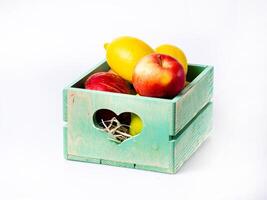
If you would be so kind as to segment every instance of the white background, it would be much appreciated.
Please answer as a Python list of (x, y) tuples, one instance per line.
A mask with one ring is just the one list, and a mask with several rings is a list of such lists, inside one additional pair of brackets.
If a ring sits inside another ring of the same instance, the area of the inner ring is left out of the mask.
[[(140, 1), (102, 1), (68, 1), (0, 0), (0, 199), (99, 199), (195, 199), (223, 199), (262, 200), (267, 199), (266, 185), (267, 181), (267, 89), (267, 38), (267, 1), (244, 1), (229, 0), (221, 1), (194, 1), (190, 0), (174, 1), (167, 0), (146, 2)], [(184, 50), (191, 63), (211, 64), (215, 66), (214, 117), (213, 136), (209, 138), (176, 175), (170, 175), (131, 169), (67, 161), (63, 159), (62, 144), (62, 91), (64, 87), (106, 56), (102, 45), (121, 35), (129, 35), (139, 37), (154, 47), (162, 43), (176, 44)]]

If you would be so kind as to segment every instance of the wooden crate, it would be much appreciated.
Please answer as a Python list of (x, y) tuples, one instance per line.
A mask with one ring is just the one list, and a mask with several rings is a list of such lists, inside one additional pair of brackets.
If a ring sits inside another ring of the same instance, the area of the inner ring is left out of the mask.
[[(179, 168), (193, 153), (207, 137), (211, 129), (212, 109), (212, 105), (211, 101), (213, 86), (213, 67), (205, 65), (189, 65), (188, 70), (187, 79), (190, 83), (173, 99), (168, 99), (145, 97), (133, 95), (87, 90), (83, 89), (83, 84), (87, 77), (96, 72), (103, 71), (107, 71), (109, 68), (105, 60), (65, 89), (63, 90), (64, 120), (66, 123), (64, 127), (64, 154), (66, 159), (80, 161), (149, 170), (170, 173), (176, 173)], [(125, 112), (133, 112), (140, 116), (143, 122), (143, 128), (141, 133), (136, 136), (126, 140), (120, 144), (108, 140), (106, 134), (95, 126), (93, 118), (95, 112), (100, 109), (108, 109), (113, 111), (118, 114)]]

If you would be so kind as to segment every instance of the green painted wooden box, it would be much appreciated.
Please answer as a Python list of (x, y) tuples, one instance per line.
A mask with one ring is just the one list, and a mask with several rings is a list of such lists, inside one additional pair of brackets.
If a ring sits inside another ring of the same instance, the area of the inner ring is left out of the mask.
[[(63, 93), (64, 115), (65, 126), (64, 127), (64, 155), (66, 159), (80, 161), (126, 167), (170, 173), (176, 173), (181, 166), (194, 152), (207, 137), (211, 129), (212, 109), (212, 105), (211, 100), (213, 88), (213, 67), (205, 65), (189, 65), (187, 79), (190, 83), (177, 96), (172, 99), (166, 99), (156, 98), (89, 90), (83, 89), (83, 84), (87, 77), (96, 72), (109, 70), (108, 64), (104, 61), (94, 68), (72, 84), (64, 89)], [(136, 136), (126, 140), (119, 145), (107, 139), (107, 135), (102, 131), (95, 127), (93, 117), (94, 113), (100, 109), (109, 109), (116, 113), (131, 112), (138, 114), (141, 118), (143, 122), (143, 128), (141, 133)]]

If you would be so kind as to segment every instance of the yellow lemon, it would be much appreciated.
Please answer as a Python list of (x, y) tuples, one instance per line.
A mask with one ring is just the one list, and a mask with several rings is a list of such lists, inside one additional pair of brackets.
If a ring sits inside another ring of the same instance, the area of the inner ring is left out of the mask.
[(135, 67), (139, 60), (145, 56), (149, 54), (154, 52), (152, 48), (144, 42), (136, 38), (127, 36), (123, 36), (115, 39), (110, 43), (106, 43), (104, 46), (106, 50), (106, 56), (107, 62), (113, 71), (123, 78), (131, 82), (132, 80), (132, 75)]
[(130, 128), (129, 130), (131, 135), (134, 136), (140, 133), (143, 127), (143, 123), (141, 119), (138, 115), (131, 113), (131, 119)]
[(186, 56), (185, 55), (183, 51), (179, 48), (173, 45), (168, 44), (165, 44), (161, 45), (155, 49), (155, 52), (165, 54), (173, 57), (174, 58), (182, 65), (186, 75), (187, 73), (188, 65)]

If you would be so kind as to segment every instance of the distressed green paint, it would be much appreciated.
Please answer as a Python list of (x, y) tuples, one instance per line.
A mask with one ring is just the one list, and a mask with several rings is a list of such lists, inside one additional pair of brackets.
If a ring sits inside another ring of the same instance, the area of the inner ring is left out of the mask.
[(213, 68), (210, 66), (203, 66), (195, 65), (197, 66), (192, 66), (190, 70), (188, 71), (195, 71), (193, 70), (200, 72), (200, 73), (190, 84), (178, 95), (173, 100), (175, 103), (176, 110), (175, 111), (175, 132), (173, 132), (173, 136), (174, 135), (182, 129), (212, 98), (213, 86)]
[[(128, 98), (128, 95), (115, 95), (112, 93), (107, 93), (92, 91), (90, 91), (90, 95), (80, 90), (74, 89), (70, 89), (68, 96), (69, 101), (68, 112), (68, 153), (72, 155), (77, 155), (85, 157), (98, 158), (106, 160), (115, 160), (119, 162), (129, 162), (137, 164), (152, 165), (168, 168), (172, 162), (172, 158), (166, 156), (170, 151), (168, 143), (169, 143), (169, 135), (172, 131), (171, 121), (173, 121), (172, 116), (166, 113), (173, 113), (173, 108), (172, 104), (154, 101), (154, 102), (140, 98)], [(118, 114), (125, 112), (133, 112), (137, 114), (142, 118), (144, 127), (143, 128), (142, 133), (129, 140), (125, 141), (119, 145), (107, 139), (107, 135), (95, 127), (93, 121), (93, 114), (98, 110), (103, 108), (112, 110)]]
[[(74, 83), (63, 91), (64, 115), (64, 120), (66, 124), (64, 131), (64, 151), (67, 159), (88, 162), (112, 165), (148, 170), (170, 173), (174, 173), (178, 168), (177, 166), (190, 156), (198, 146), (199, 142), (192, 141), (188, 142), (188, 148), (186, 148), (187, 144), (183, 142), (184, 135), (199, 135), (191, 137), (198, 141), (202, 141), (207, 131), (202, 131), (206, 128), (202, 123), (205, 119), (201, 117), (202, 121), (198, 119), (198, 112), (207, 113), (200, 116), (211, 117), (208, 112), (203, 112), (203, 107), (210, 101), (211, 95), (211, 91), (208, 87), (212, 87), (212, 67), (196, 65), (189, 67), (188, 78), (193, 80), (178, 96), (171, 100), (167, 99), (154, 98), (89, 90), (83, 89), (83, 84), (87, 77), (96, 72), (101, 71), (106, 71), (109, 69), (106, 62), (102, 62), (91, 71), (87, 73)], [(142, 118), (144, 127), (141, 134), (127, 140), (120, 144), (116, 144), (108, 139), (106, 134), (95, 127), (93, 121), (93, 114), (100, 109), (107, 109), (112, 110), (118, 114), (125, 112), (134, 112)], [(192, 125), (204, 127), (201, 129), (189, 132), (181, 129), (186, 126), (188, 130)], [(181, 149), (188, 150), (188, 153), (177, 150), (177, 142), (185, 147)], [(187, 109), (181, 109), (180, 106), (184, 106)], [(180, 118), (184, 115), (185, 119)], [(209, 105), (204, 108), (208, 109)], [(182, 154), (185, 156), (177, 156)], [(201, 102), (196, 100), (201, 99)], [(197, 98), (198, 94), (200, 98)]]
[(63, 90), (63, 121), (66, 122), (67, 120), (67, 103), (68, 99), (67, 95), (68, 93), (68, 89), (67, 88)]
[(64, 142), (63, 147), (64, 158), (67, 159), (68, 157), (68, 143), (67, 136), (68, 132), (67, 131), (67, 127), (65, 126), (63, 126), (63, 138)]
[(197, 149), (205, 140), (209, 135), (210, 133), (212, 122), (212, 103), (208, 103), (204, 108), (202, 108), (200, 112), (180, 131), (179, 136), (175, 141), (174, 144), (175, 146), (174, 151), (175, 161), (174, 172), (178, 170), (182, 165)]

